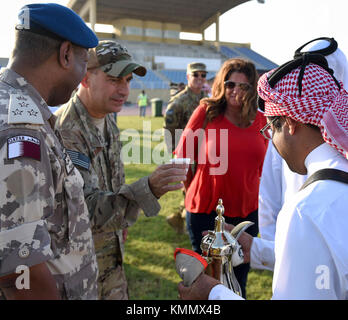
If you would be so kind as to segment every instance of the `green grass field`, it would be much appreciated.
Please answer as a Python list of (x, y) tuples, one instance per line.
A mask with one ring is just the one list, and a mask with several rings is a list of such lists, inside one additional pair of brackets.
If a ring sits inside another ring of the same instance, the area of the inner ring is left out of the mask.
[[(179, 235), (166, 223), (166, 217), (178, 209), (182, 198), (182, 191), (176, 191), (165, 194), (160, 200), (161, 210), (158, 216), (151, 218), (146, 218), (142, 213), (137, 222), (129, 229), (128, 238), (126, 242), (124, 264), (128, 281), (130, 300), (176, 300), (178, 295), (176, 289), (180, 279), (175, 270), (173, 253), (176, 247), (192, 249), (188, 235)], [(124, 146), (131, 141), (130, 131), (124, 129), (136, 129), (140, 134), (132, 133), (137, 147), (129, 155), (140, 152), (140, 162), (147, 161), (151, 152), (157, 157), (164, 157), (164, 153), (159, 151), (164, 146), (163, 138), (158, 142), (158, 135), (163, 123), (163, 118), (145, 118), (145, 125), (142, 118), (135, 116), (118, 116), (118, 125), (120, 130), (128, 139), (124, 140)], [(272, 273), (267, 271), (257, 271), (253, 270), (249, 273), (247, 291), (248, 299), (263, 300), (271, 298)], [(144, 176), (148, 175), (156, 168), (157, 164), (136, 164), (125, 164), (126, 178), (126, 183), (131, 183)], [(143, 152), (147, 153), (143, 159)]]

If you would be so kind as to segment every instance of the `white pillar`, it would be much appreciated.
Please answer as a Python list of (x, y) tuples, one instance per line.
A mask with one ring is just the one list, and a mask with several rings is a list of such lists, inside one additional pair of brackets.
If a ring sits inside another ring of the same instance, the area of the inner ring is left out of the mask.
[(216, 37), (215, 42), (216, 40), (216, 46), (219, 51), (220, 49), (220, 27), (219, 23), (220, 13), (219, 11), (216, 15), (216, 22), (215, 20), (216, 26)]
[(96, 16), (97, 11), (97, 7), (96, 0), (89, 0), (89, 20), (91, 25), (91, 29), (95, 32)]

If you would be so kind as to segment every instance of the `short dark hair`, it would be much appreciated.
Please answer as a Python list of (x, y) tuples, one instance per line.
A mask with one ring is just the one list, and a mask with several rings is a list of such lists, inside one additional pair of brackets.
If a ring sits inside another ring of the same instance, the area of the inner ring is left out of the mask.
[(11, 56), (12, 59), (16, 58), (20, 58), (24, 60), (28, 65), (32, 67), (36, 67), (47, 60), (54, 52), (58, 50), (63, 41), (39, 34), (27, 31), (15, 30), (15, 44)]

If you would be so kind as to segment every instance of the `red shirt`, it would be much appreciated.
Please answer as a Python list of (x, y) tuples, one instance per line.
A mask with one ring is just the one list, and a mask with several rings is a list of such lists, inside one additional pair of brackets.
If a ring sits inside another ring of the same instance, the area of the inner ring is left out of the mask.
[[(211, 122), (202, 130), (204, 120), (206, 116), (205, 107), (201, 105), (193, 113), (182, 135), (179, 143), (174, 153), (179, 157), (188, 157), (198, 162), (196, 173), (186, 193), (185, 202), (186, 209), (193, 213), (210, 213), (215, 210), (218, 203), (218, 199), (222, 198), (225, 209), (224, 215), (230, 217), (245, 217), (258, 208), (258, 197), (259, 185), (263, 162), (268, 142), (259, 132), (266, 123), (266, 119), (262, 113), (258, 112), (254, 121), (248, 128), (240, 128), (231, 123), (223, 114), (219, 116)], [(197, 132), (201, 132), (203, 139), (198, 143)]]

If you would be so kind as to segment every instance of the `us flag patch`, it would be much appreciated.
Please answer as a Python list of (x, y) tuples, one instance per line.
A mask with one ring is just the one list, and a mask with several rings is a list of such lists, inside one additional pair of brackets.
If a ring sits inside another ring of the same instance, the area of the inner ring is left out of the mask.
[(66, 151), (70, 157), (73, 164), (76, 165), (77, 165), (88, 170), (90, 166), (90, 159), (85, 155), (79, 152), (72, 150), (66, 149)]
[(16, 136), (12, 137), (7, 140), (8, 152), (8, 159), (13, 159), (21, 157), (26, 157), (34, 159), (40, 161), (41, 159), (40, 144), (40, 140), (36, 138), (29, 136), (23, 135), (19, 135), (21, 136)]

